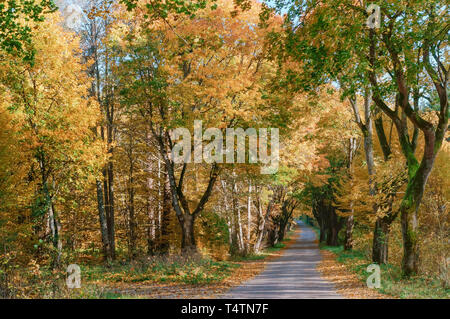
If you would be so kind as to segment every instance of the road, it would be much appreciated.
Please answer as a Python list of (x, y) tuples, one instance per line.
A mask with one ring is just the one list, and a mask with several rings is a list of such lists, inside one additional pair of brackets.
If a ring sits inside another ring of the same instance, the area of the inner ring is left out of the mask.
[(343, 297), (336, 292), (332, 283), (323, 280), (316, 268), (321, 259), (321, 255), (316, 241), (316, 234), (313, 229), (302, 222), (298, 222), (300, 229), (300, 233), (293, 244), (284, 250), (284, 254), (279, 258), (268, 263), (266, 269), (261, 273), (242, 285), (231, 289), (222, 298), (256, 298), (273, 299), (277, 298), (286, 299), (305, 299), (328, 298), (339, 299)]

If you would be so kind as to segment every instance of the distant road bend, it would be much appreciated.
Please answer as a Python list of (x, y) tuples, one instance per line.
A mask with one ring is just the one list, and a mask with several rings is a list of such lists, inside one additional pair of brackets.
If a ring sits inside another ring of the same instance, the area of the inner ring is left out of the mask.
[(321, 259), (321, 255), (316, 241), (316, 234), (313, 229), (302, 222), (298, 222), (301, 231), (295, 242), (285, 250), (283, 255), (279, 258), (268, 263), (266, 269), (261, 273), (250, 280), (237, 287), (231, 289), (221, 297), (226, 298), (242, 298), (287, 299), (305, 299), (328, 298), (339, 299), (343, 297), (336, 292), (333, 284), (321, 278), (320, 274), (316, 268)]

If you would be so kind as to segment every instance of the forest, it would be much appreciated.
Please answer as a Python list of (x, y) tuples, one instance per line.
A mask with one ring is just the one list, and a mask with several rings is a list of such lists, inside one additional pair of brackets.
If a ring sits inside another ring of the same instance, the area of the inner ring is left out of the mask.
[[(302, 1), (278, 0), (0, 0), (0, 298), (117, 298), (138, 296), (128, 291), (146, 285), (139, 297), (157, 298), (162, 282), (189, 296), (189, 289), (201, 287), (209, 297), (255, 275), (274, 255), (290, 252), (296, 237), (314, 229), (320, 253), (358, 278), (355, 285), (365, 286), (367, 264), (380, 265), (382, 282), (376, 293), (387, 298), (450, 298), (450, 147), (448, 93), (449, 69), (449, 7), (445, 0), (306, 0)], [(193, 154), (194, 161), (175, 160), (174, 149), (180, 143), (180, 127), (190, 135), (181, 157)], [(81, 274), (81, 286), (71, 287), (69, 265)], [(278, 166), (268, 173), (264, 171), (269, 153)], [(231, 129), (240, 134), (219, 140)]]

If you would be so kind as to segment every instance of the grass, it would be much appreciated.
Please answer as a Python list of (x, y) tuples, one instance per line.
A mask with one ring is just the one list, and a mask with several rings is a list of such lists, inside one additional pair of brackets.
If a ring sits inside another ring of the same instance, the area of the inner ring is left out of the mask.
[(101, 266), (82, 266), (82, 272), (86, 281), (93, 282), (103, 281), (110, 282), (123, 282), (127, 283), (150, 282), (167, 282), (189, 284), (199, 285), (219, 282), (231, 274), (233, 270), (237, 265), (227, 261), (215, 261), (204, 258), (186, 258), (179, 256), (170, 256), (168, 257), (157, 257), (149, 260), (137, 261), (125, 264), (115, 264), (108, 268)]
[(240, 266), (239, 262), (261, 260), (278, 251), (285, 247), (293, 232), (289, 232), (283, 241), (257, 254), (251, 254), (244, 256), (234, 256), (228, 261), (216, 261), (198, 256), (192, 257), (175, 256), (159, 257), (154, 257), (129, 263), (123, 263), (117, 262), (108, 267), (101, 265), (87, 265), (81, 266), (84, 281), (91, 283), (108, 282), (139, 283), (146, 282), (161, 283), (168, 282), (181, 284), (200, 285), (211, 284), (220, 282), (231, 275), (234, 269)]
[[(380, 265), (381, 277), (381, 286), (378, 290), (380, 293), (404, 299), (450, 299), (450, 289), (442, 287), (441, 281), (436, 278), (428, 278), (420, 275), (407, 279), (402, 276), (401, 268), (391, 264)], [(367, 266), (373, 263), (362, 251), (357, 250), (345, 251), (342, 246), (333, 247), (320, 244), (320, 249), (324, 249), (333, 252), (336, 256), (337, 261), (344, 264), (348, 270), (356, 274), (361, 281), (365, 283), (368, 277), (371, 273), (366, 272)], [(320, 232), (319, 228), (313, 225), (309, 225), (314, 229), (319, 239)]]
[[(381, 287), (377, 290), (381, 293), (404, 299), (448, 299), (450, 296), (450, 289), (443, 288), (439, 280), (432, 278), (426, 278), (422, 276), (417, 276), (407, 279), (402, 277), (402, 273), (400, 268), (390, 264), (385, 265), (380, 265), (381, 275)], [(365, 283), (370, 274), (366, 270), (368, 265), (373, 263), (368, 260), (363, 252), (357, 250), (345, 251), (342, 246), (334, 247), (320, 245), (320, 248), (330, 251), (336, 254), (338, 262), (343, 263), (347, 269), (357, 274), (358, 278)]]

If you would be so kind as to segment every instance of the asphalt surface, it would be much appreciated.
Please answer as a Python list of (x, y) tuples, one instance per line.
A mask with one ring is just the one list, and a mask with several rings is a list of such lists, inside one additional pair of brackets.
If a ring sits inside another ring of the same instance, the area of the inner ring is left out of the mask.
[(321, 255), (316, 242), (316, 234), (312, 228), (301, 222), (297, 222), (301, 230), (295, 242), (286, 249), (281, 257), (268, 263), (264, 271), (242, 285), (231, 289), (222, 298), (245, 298), (282, 299), (339, 299), (343, 297), (336, 292), (333, 284), (321, 278), (320, 274), (316, 268), (321, 259)]

